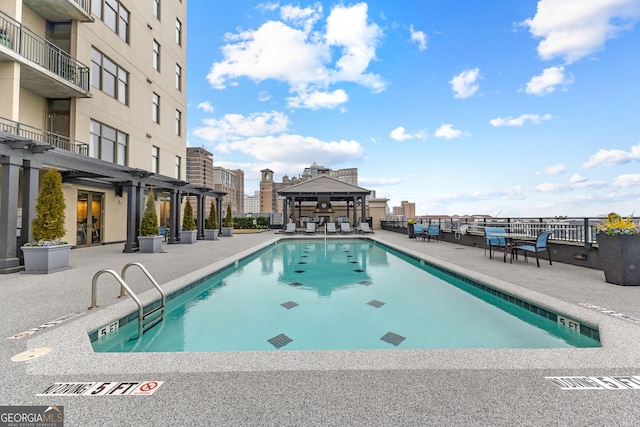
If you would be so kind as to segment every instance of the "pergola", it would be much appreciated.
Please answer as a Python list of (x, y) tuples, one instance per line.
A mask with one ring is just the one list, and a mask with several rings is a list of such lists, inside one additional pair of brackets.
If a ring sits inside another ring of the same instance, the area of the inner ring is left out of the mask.
[[(316, 207), (313, 213), (317, 216), (322, 216), (331, 215), (337, 213), (333, 210), (332, 202), (346, 202), (346, 216), (348, 217), (350, 212), (349, 209), (352, 208), (352, 225), (357, 225), (358, 221), (358, 212), (357, 207), (360, 207), (360, 221), (364, 222), (366, 219), (366, 206), (365, 199), (371, 192), (370, 190), (354, 185), (326, 176), (321, 176), (299, 184), (288, 187), (278, 191), (279, 195), (285, 198), (283, 211), (285, 220), (289, 217), (289, 209), (290, 207), (294, 224), (301, 215), (302, 211), (302, 202), (316, 202)], [(296, 207), (299, 212), (296, 217)]]
[[(184, 181), (140, 169), (123, 166), (60, 149), (39, 141), (10, 133), (0, 131), (0, 185), (0, 274), (20, 270), (20, 260), (16, 249), (32, 239), (32, 222), (35, 217), (35, 206), (39, 188), (39, 170), (54, 167), (60, 171), (63, 177), (63, 182), (87, 185), (96, 188), (115, 191), (118, 196), (127, 193), (127, 202), (126, 237), (123, 252), (134, 252), (138, 250), (137, 238), (144, 205), (143, 201), (144, 193), (152, 186), (157, 193), (168, 195), (170, 200), (170, 232), (168, 243), (179, 243), (181, 200), (184, 196), (195, 196), (197, 200), (196, 210), (198, 233), (198, 238), (204, 238), (204, 203), (207, 196), (215, 198), (219, 217), (218, 224), (221, 224), (221, 200), (226, 193), (207, 188), (194, 186)], [(19, 193), (22, 200), (22, 219), (20, 227), (17, 227)]]

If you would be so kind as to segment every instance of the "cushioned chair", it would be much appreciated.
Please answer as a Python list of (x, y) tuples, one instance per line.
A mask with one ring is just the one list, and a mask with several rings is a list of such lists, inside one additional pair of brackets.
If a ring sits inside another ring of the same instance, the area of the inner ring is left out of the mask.
[(344, 223), (344, 222), (340, 224), (341, 226), (341, 234), (352, 234), (352, 230), (349, 223)]
[(368, 223), (366, 222), (360, 224), (360, 232), (365, 234), (370, 233), (368, 234), (372, 234), (374, 233), (372, 229), (370, 228)]
[(295, 223), (291, 222), (292, 223), (287, 223), (284, 232), (284, 234), (295, 234), (296, 232), (296, 228)]
[(491, 259), (493, 256), (492, 249), (494, 253), (497, 248), (501, 248), (506, 251), (506, 240), (504, 237), (500, 237), (500, 235), (504, 235), (506, 232), (504, 228), (500, 227), (485, 227), (485, 237), (484, 241), (485, 245), (485, 255), (486, 257), (487, 247), (489, 250), (489, 255)]
[(315, 222), (307, 222), (305, 232), (307, 234), (315, 234), (316, 232), (316, 226)]
[(414, 233), (416, 240), (420, 237), (424, 238), (424, 234), (425, 230), (424, 229), (424, 225), (420, 223), (421, 224), (416, 223), (415, 225), (414, 223)]
[(539, 253), (547, 252), (550, 265), (552, 265), (551, 252), (548, 246), (548, 241), (552, 232), (548, 230), (539, 233), (537, 237), (535, 242), (514, 242), (511, 248), (512, 256), (517, 256), (518, 251), (523, 251), (525, 256), (525, 261), (528, 261), (527, 256), (528, 253), (534, 253), (536, 258), (537, 265), (538, 269), (540, 267), (539, 260)]
[(337, 230), (334, 222), (327, 222), (326, 225), (326, 233), (329, 234), (337, 234)]
[(160, 226), (159, 229), (159, 233), (162, 237), (163, 235), (163, 239), (166, 243), (167, 239), (167, 227), (163, 226)]
[(438, 242), (440, 239), (441, 234), (440, 231), (440, 226), (438, 225), (429, 225), (427, 228), (425, 235), (423, 235), (423, 239), (427, 238), (429, 242), (432, 238), (437, 240)]

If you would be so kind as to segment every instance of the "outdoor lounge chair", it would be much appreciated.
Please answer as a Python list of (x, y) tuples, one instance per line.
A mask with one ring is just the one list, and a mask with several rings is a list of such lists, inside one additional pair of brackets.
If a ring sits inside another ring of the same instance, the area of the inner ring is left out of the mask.
[(284, 234), (295, 234), (296, 232), (296, 228), (295, 223), (287, 223), (284, 232)]
[(329, 234), (337, 234), (337, 230), (335, 226), (335, 223), (331, 222), (327, 222), (329, 223), (326, 223), (326, 233)]
[(316, 232), (316, 226), (315, 222), (307, 222), (305, 232), (307, 234), (315, 234)]
[(352, 234), (352, 230), (349, 223), (344, 223), (344, 222), (340, 224), (341, 226), (341, 234)]
[(492, 249), (494, 253), (497, 248), (503, 248), (506, 252), (506, 240), (504, 237), (500, 237), (500, 235), (505, 235), (506, 232), (504, 228), (500, 227), (485, 227), (485, 237), (484, 241), (485, 255), (486, 256), (487, 247), (489, 250), (489, 255), (491, 259), (493, 256)]
[(528, 261), (527, 256), (528, 253), (531, 252), (535, 254), (538, 269), (540, 267), (539, 260), (539, 253), (547, 251), (550, 265), (552, 265), (551, 252), (548, 246), (548, 240), (553, 231), (547, 230), (539, 233), (537, 237), (535, 242), (514, 242), (511, 248), (512, 258), (515, 255), (517, 259), (517, 251), (522, 250), (525, 256), (525, 261)]
[(438, 225), (429, 225), (427, 228), (426, 232), (423, 236), (423, 241), (425, 238), (429, 241), (433, 238), (439, 241), (441, 236), (440, 230), (440, 226)]
[(375, 232), (369, 227), (369, 223), (365, 222), (360, 224), (360, 232), (366, 234), (368, 233), (372, 234)]
[(414, 235), (416, 239), (416, 240), (420, 237), (424, 238), (424, 234), (425, 230), (424, 229), (424, 225), (420, 223), (416, 223), (415, 225), (414, 223)]

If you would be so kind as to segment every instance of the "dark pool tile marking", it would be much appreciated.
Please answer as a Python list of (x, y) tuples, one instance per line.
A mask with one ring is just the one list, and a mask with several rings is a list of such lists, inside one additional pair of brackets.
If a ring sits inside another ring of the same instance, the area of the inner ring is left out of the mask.
[(284, 334), (281, 334), (267, 340), (270, 343), (275, 347), (280, 348), (284, 346), (293, 341), (293, 340)]
[(298, 273), (303, 273), (306, 271), (302, 270), (296, 270), (293, 272)]
[(358, 272), (364, 272), (364, 270), (360, 269), (356, 269), (353, 271)]
[(308, 263), (304, 261), (300, 261), (300, 262), (297, 263), (299, 264), (306, 264)]
[(298, 306), (300, 305), (295, 302), (291, 301), (287, 301), (287, 302), (280, 304), (283, 307), (287, 309), (290, 309)]
[(303, 284), (299, 282), (292, 282), (288, 284), (293, 287), (301, 286)]
[(392, 332), (388, 332), (380, 339), (395, 346), (398, 346), (401, 342), (405, 340), (406, 338), (400, 335), (396, 334)]
[(365, 280), (358, 283), (365, 286), (369, 286), (373, 284), (374, 283), (368, 280)]
[(376, 308), (379, 308), (386, 304), (385, 303), (377, 300), (371, 300), (373, 301), (369, 301), (367, 304), (372, 306)]

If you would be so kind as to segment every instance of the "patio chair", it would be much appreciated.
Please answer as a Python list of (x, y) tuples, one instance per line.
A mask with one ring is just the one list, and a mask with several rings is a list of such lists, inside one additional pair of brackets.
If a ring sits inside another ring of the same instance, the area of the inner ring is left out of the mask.
[(369, 223), (365, 222), (360, 224), (360, 232), (364, 234), (372, 234), (375, 232), (369, 227)]
[(295, 234), (296, 232), (296, 228), (295, 223), (291, 222), (292, 223), (287, 223), (284, 232), (284, 234)]
[(315, 234), (316, 232), (316, 226), (315, 222), (307, 222), (305, 232), (307, 234)]
[(352, 230), (349, 223), (346, 223), (344, 222), (340, 224), (341, 226), (341, 234), (352, 234)]
[(429, 241), (433, 238), (439, 241), (441, 237), (440, 229), (440, 225), (429, 225), (426, 231), (423, 236), (423, 241), (425, 238)]
[(486, 257), (487, 247), (489, 251), (490, 260), (493, 256), (493, 252), (498, 248), (503, 248), (506, 252), (506, 239), (503, 237), (499, 237), (506, 234), (505, 228), (499, 227), (484, 227), (485, 234), (484, 243), (485, 255)]
[(326, 225), (326, 233), (329, 234), (337, 234), (337, 230), (334, 222), (327, 222)]
[(163, 241), (167, 242), (167, 227), (163, 226), (159, 226), (159, 234), (163, 237)]
[(526, 242), (522, 241), (518, 242), (514, 242), (511, 248), (512, 256), (517, 257), (517, 251), (522, 250), (525, 256), (525, 261), (528, 261), (527, 254), (531, 252), (535, 254), (538, 269), (540, 267), (539, 258), (539, 253), (547, 252), (550, 265), (552, 265), (551, 252), (548, 246), (548, 241), (553, 231), (547, 230), (539, 233), (535, 242)]
[(425, 231), (424, 229), (424, 225), (420, 223), (416, 223), (415, 225), (414, 223), (414, 235), (416, 239), (416, 240), (420, 237), (424, 239), (424, 235)]

